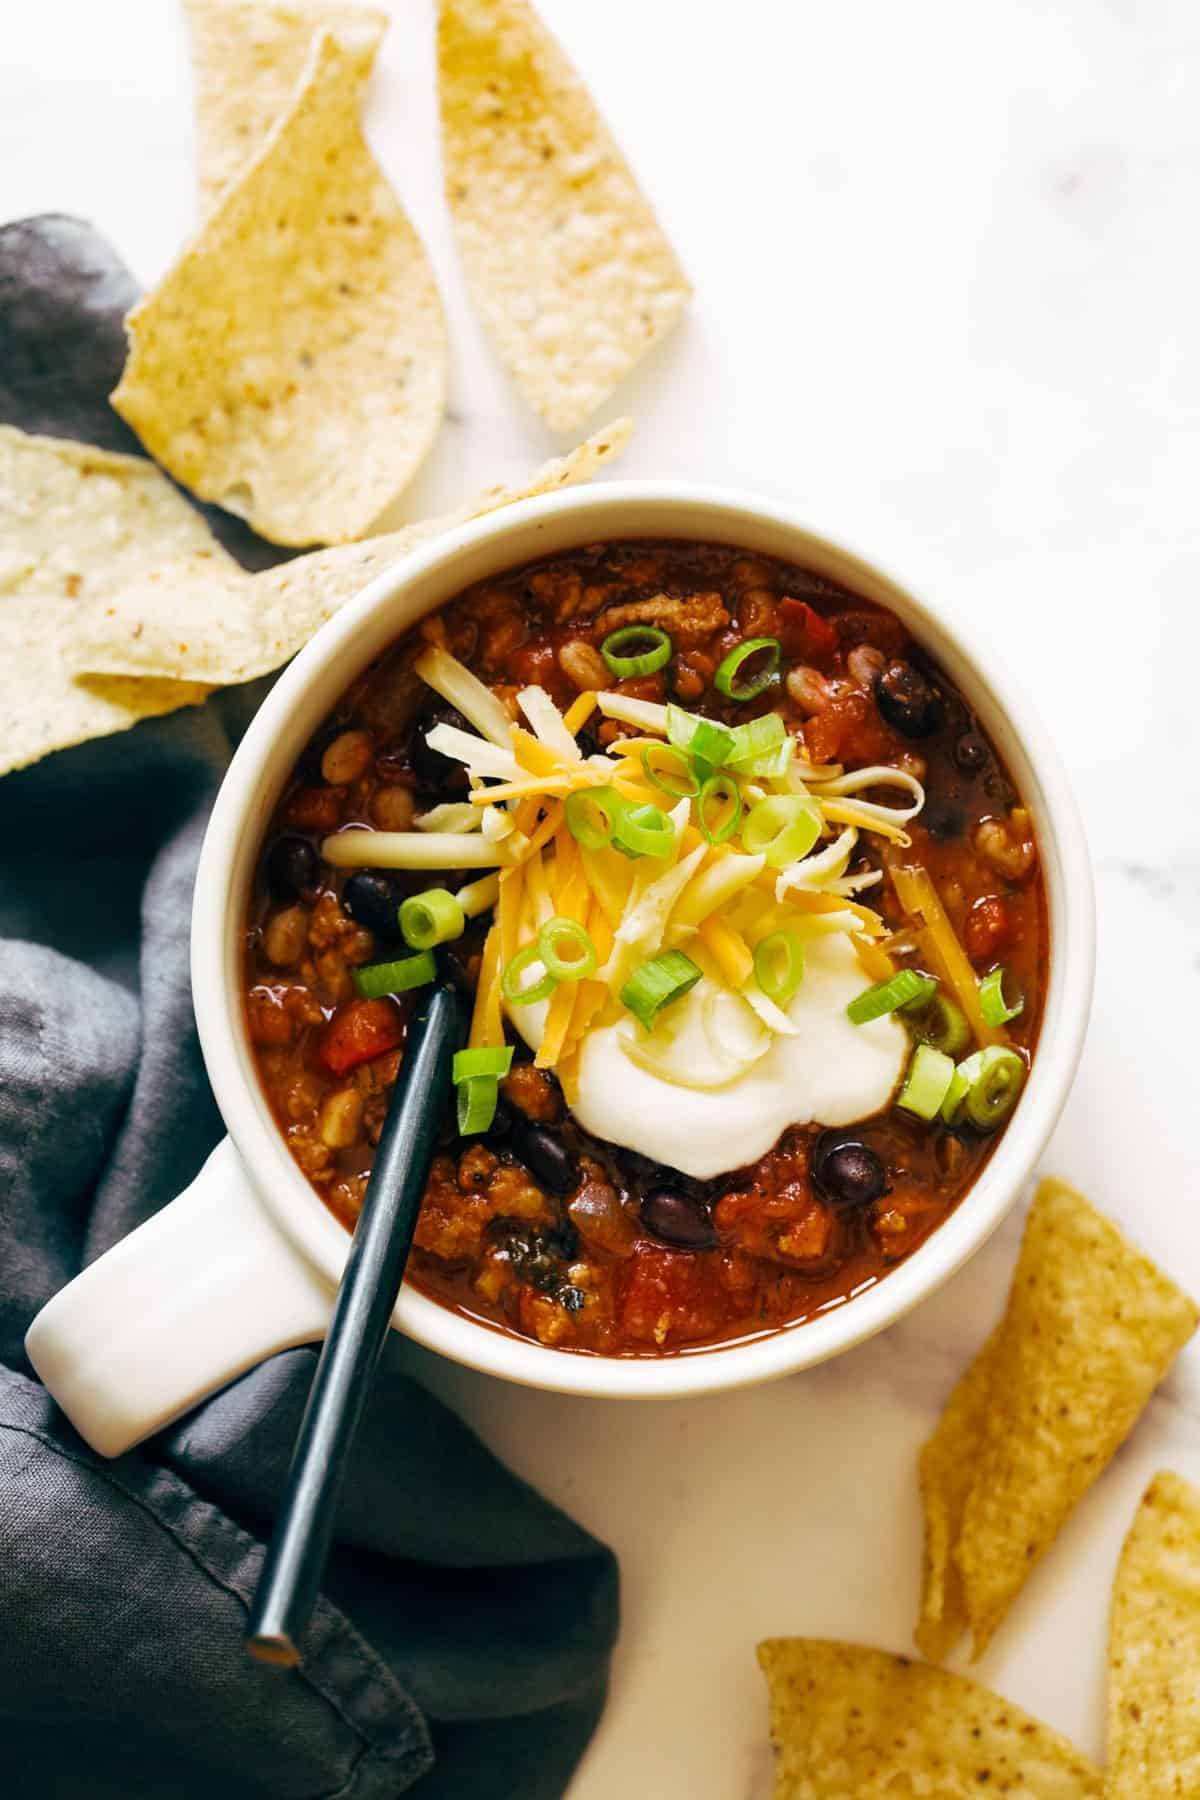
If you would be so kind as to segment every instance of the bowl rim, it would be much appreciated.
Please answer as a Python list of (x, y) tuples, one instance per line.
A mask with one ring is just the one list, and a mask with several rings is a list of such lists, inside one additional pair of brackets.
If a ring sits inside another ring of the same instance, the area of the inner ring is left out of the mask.
[[(657, 1398), (730, 1389), (805, 1369), (850, 1349), (898, 1320), (953, 1275), (999, 1225), (1024, 1187), (1065, 1103), (1086, 1036), (1094, 968), (1094, 899), (1089, 855), (1076, 803), (1051, 738), (1000, 655), (871, 562), (812, 527), (789, 504), (733, 489), (690, 482), (607, 481), (514, 503), (420, 544), (338, 610), (283, 672), (241, 739), (215, 801), (198, 864), (192, 922), (192, 983), (200, 1040), (217, 1103), (254, 1186), (297, 1250), (334, 1284), (351, 1240), (292, 1161), (253, 1069), (240, 995), (240, 917), (255, 853), (280, 786), (312, 728), (356, 672), (419, 618), (480, 577), (471, 568), (497, 573), (537, 557), (527, 538), (544, 535), (543, 555), (602, 539), (653, 537), (724, 542), (810, 564), (825, 560), (851, 588), (896, 610), (966, 694), (1033, 807), (1046, 878), (1051, 941), (1050, 978), (1037, 1055), (1018, 1108), (990, 1159), (958, 1207), (903, 1264), (821, 1316), (738, 1342), (635, 1357), (607, 1357), (544, 1347), (461, 1314), (405, 1285), (392, 1324), (415, 1341), (473, 1369), (539, 1389), (592, 1396)], [(655, 531), (628, 522), (657, 511), (679, 515), (677, 525)], [(765, 550), (763, 540), (789, 541), (792, 550)], [(441, 595), (420, 605), (423, 588)]]

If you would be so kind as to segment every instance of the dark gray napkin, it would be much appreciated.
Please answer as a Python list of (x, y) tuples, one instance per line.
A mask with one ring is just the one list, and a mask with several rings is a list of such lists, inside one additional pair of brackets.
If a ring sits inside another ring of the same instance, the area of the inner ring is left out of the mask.
[[(189, 1182), (221, 1130), (199, 1055), (187, 981), (190, 894), (205, 817), (233, 744), (262, 691), (247, 689), (56, 756), (0, 782), (0, 1747), (0, 1793), (8, 1800), (291, 1800), (372, 1800), (414, 1789), (423, 1800), (556, 1800), (600, 1716), (616, 1625), (617, 1573), (609, 1552), (502, 1468), (462, 1424), (408, 1378), (382, 1375), (346, 1483), (333, 1556), (301, 1670), (285, 1673), (251, 1664), (240, 1645), (247, 1610), (316, 1353), (291, 1351), (251, 1372), (141, 1451), (106, 1464), (81, 1443), (28, 1373), (20, 1346), (33, 1312), (68, 1278)], [(112, 314), (129, 303), (128, 276), (87, 226), (55, 218), (0, 230), (0, 418), (97, 442), (112, 363)]]

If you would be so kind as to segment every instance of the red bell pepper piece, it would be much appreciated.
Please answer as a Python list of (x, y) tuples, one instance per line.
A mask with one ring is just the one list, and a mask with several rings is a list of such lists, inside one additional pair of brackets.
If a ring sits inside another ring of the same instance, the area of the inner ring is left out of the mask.
[(791, 657), (805, 657), (815, 660), (831, 657), (837, 649), (840, 641), (836, 627), (806, 602), (792, 597), (785, 597), (778, 605), (778, 633), (784, 653)]
[(358, 999), (342, 1007), (327, 1026), (318, 1049), (319, 1060), (334, 1076), (343, 1076), (361, 1064), (397, 1048), (403, 1042), (405, 1031), (403, 1016), (390, 999)]

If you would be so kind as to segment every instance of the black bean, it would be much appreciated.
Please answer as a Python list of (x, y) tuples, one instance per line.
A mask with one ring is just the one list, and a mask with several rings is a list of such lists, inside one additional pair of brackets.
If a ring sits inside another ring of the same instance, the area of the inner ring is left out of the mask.
[(718, 1240), (709, 1215), (703, 1203), (691, 1196), (664, 1189), (657, 1189), (645, 1195), (640, 1204), (640, 1215), (643, 1225), (656, 1237), (669, 1244), (686, 1249), (714, 1248)]
[(522, 1116), (514, 1115), (510, 1136), (512, 1150), (543, 1188), (558, 1196), (566, 1195), (576, 1183), (577, 1175), (572, 1157), (560, 1139), (545, 1129), (531, 1124)]
[(866, 1145), (857, 1141), (842, 1139), (819, 1145), (813, 1168), (813, 1177), (818, 1187), (834, 1202), (848, 1208), (862, 1207), (879, 1198), (886, 1190), (886, 1174), (880, 1157)]
[(879, 711), (887, 722), (903, 735), (911, 739), (922, 739), (932, 734), (938, 727), (941, 717), (940, 696), (932, 684), (912, 663), (893, 659), (876, 679), (875, 694)]
[(927, 806), (921, 816), (921, 822), (933, 838), (943, 842), (950, 841), (962, 835), (966, 827), (966, 817), (961, 808), (945, 803), (935, 803)]
[(359, 870), (350, 875), (343, 888), (342, 899), (345, 909), (355, 921), (383, 938), (398, 939), (401, 935), (397, 917), (402, 891), (391, 877), (376, 871)]
[(468, 791), (467, 773), (461, 764), (430, 748), (426, 742), (426, 734), (439, 724), (447, 724), (461, 730), (473, 731), (468, 722), (458, 710), (450, 706), (431, 709), (420, 715), (414, 723), (408, 748), (409, 760), (414, 774), (422, 789), (450, 798)]
[(515, 1114), (512, 1107), (501, 1095), (497, 1102), (496, 1110), (486, 1135), (489, 1145), (494, 1140), (505, 1140), (511, 1132)]
[(586, 1294), (581, 1288), (569, 1283), (565, 1283), (557, 1290), (556, 1297), (558, 1303), (569, 1313), (576, 1313), (582, 1309), (586, 1300)]
[(319, 860), (312, 844), (305, 838), (295, 834), (285, 834), (276, 838), (268, 850), (265, 867), (268, 886), (274, 897), (285, 900), (296, 899), (314, 891), (319, 883)]
[(966, 773), (977, 773), (985, 767), (989, 759), (989, 752), (985, 741), (979, 733), (969, 730), (958, 739), (954, 748), (954, 760), (959, 769)]

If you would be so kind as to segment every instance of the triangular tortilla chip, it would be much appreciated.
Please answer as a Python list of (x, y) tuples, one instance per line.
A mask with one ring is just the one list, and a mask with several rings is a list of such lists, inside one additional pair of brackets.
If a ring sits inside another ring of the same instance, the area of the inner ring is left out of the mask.
[(113, 592), (135, 582), (149, 568), (168, 560), (208, 581), (214, 571), (237, 568), (212, 537), (202, 519), (153, 465), (144, 460), (0, 426), (0, 662), (7, 679), (0, 733), (0, 774), (32, 763), (54, 750), (129, 728), (140, 719), (202, 701), (209, 689), (191, 682), (118, 678), (84, 683), (72, 678), (71, 653), (86, 622)]
[(471, 296), (526, 399), (556, 430), (573, 431), (592, 415), (645, 352), (673, 326), (690, 292), (688, 280), (637, 183), (572, 65), (525, 0), (441, 0), (438, 39), (445, 186)]
[(90, 621), (88, 634), (72, 647), (76, 668), (104, 674), (187, 675), (223, 685), (265, 674), (290, 658), (339, 607), (420, 542), (468, 520), (528, 498), (589, 479), (624, 449), (633, 429), (629, 420), (618, 420), (567, 456), (549, 461), (521, 484), (490, 488), (454, 511), (360, 543), (315, 552), (253, 577), (221, 572), (210, 581), (197, 581), (193, 569), (164, 567), (124, 590)]
[(360, 87), (366, 84), (388, 19), (373, 8), (329, 0), (184, 0), (193, 61), (197, 142), (197, 173), (202, 212), (208, 213), (223, 190), (257, 152), (295, 95), (315, 35), (327, 29), (354, 62)]
[(1200, 1491), (1170, 1472), (1162, 1472), (1150, 1484), (1124, 1544), (1114, 1588), (1109, 1653), (1108, 1744), (1108, 1800), (1191, 1800), (1200, 1793)]
[[(924, 1463), (928, 1574), (919, 1641), (945, 1654), (958, 1618), (956, 1588), (948, 1582), (939, 1614), (936, 1568), (945, 1561), (945, 1536), (961, 1512), (961, 1526), (951, 1552), (961, 1580), (962, 1606), (974, 1635), (974, 1656), (981, 1654), (1019, 1590), (1066, 1520), (1128, 1435), (1177, 1352), (1193, 1333), (1198, 1316), (1195, 1304), (1083, 1198), (1060, 1181), (1043, 1181), (1029, 1215), (1004, 1321), (951, 1403), (956, 1414), (940, 1447), (935, 1434)], [(947, 1472), (956, 1441), (970, 1460), (968, 1491)]]
[(769, 1639), (758, 1646), (758, 1659), (770, 1686), (771, 1737), (776, 1751), (775, 1800), (900, 1800), (901, 1796), (927, 1796), (932, 1800), (974, 1800), (991, 1793), (1012, 1800), (1080, 1800), (1103, 1793), (1102, 1774), (1065, 1739), (1012, 1704), (962, 1676), (857, 1645), (801, 1639)]
[(365, 143), (358, 119), (359, 71), (355, 60), (325, 33), (316, 40), (299, 93), (244, 174), (225, 192), (207, 223), (156, 289), (129, 314), (130, 356), (112, 402), (157, 460), (187, 488), (248, 520), (265, 537), (291, 546), (359, 538), (409, 481), (429, 448), (443, 409), (447, 354), (441, 303), (421, 243)]
[(920, 1458), (920, 1486), (925, 1519), (924, 1561), (921, 1614), (914, 1638), (928, 1660), (941, 1661), (955, 1645), (968, 1625), (962, 1583), (954, 1554), (982, 1440), (989, 1390), (1002, 1328), (997, 1328), (960, 1378), (946, 1404), (933, 1436), (923, 1447)]

